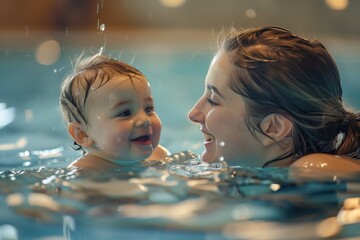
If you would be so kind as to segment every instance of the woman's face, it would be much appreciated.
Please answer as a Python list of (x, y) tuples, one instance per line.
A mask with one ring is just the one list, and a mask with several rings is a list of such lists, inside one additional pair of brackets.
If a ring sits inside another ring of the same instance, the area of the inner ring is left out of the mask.
[(230, 63), (227, 54), (220, 52), (212, 59), (205, 82), (205, 91), (203, 95), (189, 113), (188, 116), (190, 120), (201, 125), (201, 130), (204, 135), (204, 151), (202, 155), (203, 161), (208, 162), (214, 162), (224, 160), (231, 165), (240, 165), (256, 167), (261, 166), (261, 160), (264, 154), (264, 149), (262, 145), (250, 132), (246, 124), (247, 116), (246, 103), (243, 97), (229, 88), (229, 81), (231, 73), (235, 67)]

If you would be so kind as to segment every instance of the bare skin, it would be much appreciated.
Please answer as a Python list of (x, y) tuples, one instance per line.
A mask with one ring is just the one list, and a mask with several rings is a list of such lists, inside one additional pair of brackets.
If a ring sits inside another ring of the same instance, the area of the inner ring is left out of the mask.
[(87, 103), (89, 107), (86, 111), (88, 120), (87, 123), (71, 122), (68, 126), (69, 132), (76, 142), (86, 150), (86, 154), (69, 165), (69, 167), (76, 167), (87, 170), (104, 170), (118, 168), (135, 164), (148, 159), (159, 160), (169, 155), (169, 152), (163, 146), (159, 146), (159, 142), (161, 129), (161, 122), (154, 109), (154, 105), (149, 85), (146, 79), (141, 77), (133, 80), (120, 75), (112, 78), (110, 82), (90, 93)]
[(289, 166), (289, 177), (295, 180), (315, 179), (324, 180), (335, 180), (341, 178), (341, 179), (358, 178), (360, 174), (360, 162), (356, 160), (349, 158), (341, 156), (321, 153), (315, 153), (313, 154), (309, 154), (302, 157), (297, 160)]
[[(107, 171), (121, 168), (122, 166), (115, 163), (98, 157), (93, 155), (84, 155), (84, 156), (71, 163), (68, 167), (68, 168), (75, 167), (81, 169), (85, 169), (88, 171), (99, 171), (99, 170), (103, 171)], [(170, 153), (166, 148), (161, 145), (158, 145), (156, 149), (153, 152), (151, 156), (144, 160), (146, 161), (155, 160), (159, 160), (165, 158), (165, 157), (170, 155)]]

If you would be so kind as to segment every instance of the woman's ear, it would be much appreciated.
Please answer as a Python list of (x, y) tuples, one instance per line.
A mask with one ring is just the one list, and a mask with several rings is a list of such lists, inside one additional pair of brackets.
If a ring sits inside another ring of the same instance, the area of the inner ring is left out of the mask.
[(293, 127), (291, 120), (283, 115), (279, 114), (269, 114), (261, 121), (260, 126), (261, 130), (268, 136), (262, 136), (260, 139), (263, 145), (266, 146), (270, 145), (277, 142), (280, 142), (291, 135), (291, 134)]
[(76, 122), (70, 122), (68, 125), (68, 131), (76, 143), (84, 147), (91, 147), (94, 143), (94, 141), (92, 139), (83, 128), (83, 127), (80, 123)]

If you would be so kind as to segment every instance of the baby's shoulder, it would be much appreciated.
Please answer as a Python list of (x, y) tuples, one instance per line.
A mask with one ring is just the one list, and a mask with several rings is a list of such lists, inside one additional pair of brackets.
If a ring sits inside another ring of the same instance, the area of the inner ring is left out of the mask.
[(164, 158), (170, 155), (171, 154), (170, 151), (163, 146), (159, 144), (154, 150), (151, 156), (145, 160), (159, 160)]
[(92, 161), (94, 160), (92, 158), (85, 155), (81, 157), (70, 163), (67, 167), (68, 168), (76, 168), (81, 170), (84, 169), (88, 170), (89, 169), (96, 169), (98, 167), (96, 161)]

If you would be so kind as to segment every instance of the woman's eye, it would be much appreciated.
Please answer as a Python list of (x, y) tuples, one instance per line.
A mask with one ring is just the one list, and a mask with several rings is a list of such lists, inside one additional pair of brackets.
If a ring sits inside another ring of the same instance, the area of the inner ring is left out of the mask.
[(216, 106), (219, 105), (210, 98), (207, 98), (207, 102), (211, 105), (210, 106), (214, 107), (212, 106)]

